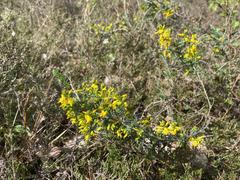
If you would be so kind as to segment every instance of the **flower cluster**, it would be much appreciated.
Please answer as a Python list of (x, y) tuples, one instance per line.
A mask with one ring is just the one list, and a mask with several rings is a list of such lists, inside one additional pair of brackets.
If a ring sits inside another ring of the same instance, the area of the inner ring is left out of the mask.
[(180, 132), (181, 128), (182, 127), (178, 126), (176, 122), (165, 121), (161, 121), (159, 125), (155, 127), (155, 131), (157, 134), (161, 134), (166, 136), (169, 135), (175, 136), (176, 134)]
[(160, 25), (158, 28), (158, 29), (156, 33), (159, 37), (159, 40), (158, 41), (160, 46), (163, 50), (163, 56), (166, 57), (170, 57), (171, 55), (169, 49), (169, 48), (171, 44), (172, 39), (171, 36), (171, 29), (167, 28), (163, 25)]
[(67, 110), (67, 109), (72, 107), (74, 103), (74, 99), (71, 97), (72, 91), (63, 91), (59, 100), (60, 106), (62, 109)]
[(185, 30), (185, 32), (177, 35), (182, 38), (184, 43), (185, 45), (186, 43), (186, 48), (184, 53), (183, 58), (187, 60), (196, 60), (200, 58), (198, 50), (199, 39), (198, 41), (197, 36), (198, 35), (194, 34), (188, 35)]
[(75, 91), (71, 90), (67, 91), (63, 91), (59, 100), (60, 106), (62, 109), (66, 111), (67, 118), (74, 124), (78, 126), (80, 133), (84, 135), (85, 139), (87, 140), (92, 137), (99, 135), (103, 135), (108, 131), (120, 138), (125, 138), (129, 135), (127, 129), (122, 122), (121, 119), (126, 118), (128, 113), (127, 108), (128, 105), (126, 101), (127, 94), (119, 95), (113, 87), (107, 88), (104, 84), (100, 84), (95, 81), (92, 83), (83, 83), (81, 87)]
[(172, 16), (173, 16), (174, 12), (174, 10), (173, 9), (169, 9), (164, 11), (163, 10), (163, 15), (166, 19)]
[(113, 28), (113, 24), (112, 23), (108, 24), (101, 23), (97, 24), (93, 24), (90, 29), (92, 29), (95, 33), (97, 35), (109, 33), (111, 32)]
[(190, 137), (189, 140), (190, 145), (194, 148), (198, 147), (199, 145), (203, 143), (204, 139), (205, 136), (203, 135), (195, 137)]
[(164, 0), (162, 4), (162, 10), (163, 8), (162, 13), (162, 14), (165, 19), (167, 19), (174, 15), (174, 8), (171, 6), (174, 4), (169, 1), (171, 0)]

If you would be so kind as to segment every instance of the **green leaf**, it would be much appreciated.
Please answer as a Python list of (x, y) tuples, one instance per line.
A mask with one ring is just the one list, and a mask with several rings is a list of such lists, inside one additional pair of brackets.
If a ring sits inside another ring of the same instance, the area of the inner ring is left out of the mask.
[(66, 77), (57, 69), (53, 69), (52, 73), (55, 78), (58, 79), (59, 83), (65, 87), (68, 88), (70, 87), (70, 85)]
[(14, 132), (20, 134), (24, 134), (28, 132), (26, 128), (24, 126), (20, 125), (16, 125), (13, 130)]
[(240, 21), (236, 20), (235, 19), (232, 23), (232, 27), (235, 29), (239, 28), (240, 24)]
[(218, 4), (214, 3), (216, 2), (211, 2), (209, 5), (209, 9), (210, 9), (214, 11), (216, 11), (218, 8)]

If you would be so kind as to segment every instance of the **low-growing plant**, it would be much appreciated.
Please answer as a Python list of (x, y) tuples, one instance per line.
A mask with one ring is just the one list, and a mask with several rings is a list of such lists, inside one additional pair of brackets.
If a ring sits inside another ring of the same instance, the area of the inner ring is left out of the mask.
[(154, 119), (154, 117), (149, 116), (138, 119), (134, 117), (133, 113), (128, 109), (127, 94), (119, 95), (115, 88), (106, 86), (95, 81), (90, 83), (83, 83), (80, 88), (62, 91), (59, 101), (60, 106), (66, 113), (67, 118), (71, 121), (72, 124), (77, 126), (80, 132), (84, 137), (86, 141), (97, 141), (101, 139), (103, 141), (111, 141), (113, 144), (116, 141), (135, 141), (140, 144), (148, 139), (150, 146), (154, 146), (154, 144), (161, 144), (162, 148), (175, 146), (175, 150), (178, 147), (184, 146), (188, 143), (191, 147), (195, 148), (202, 144), (204, 136), (199, 136), (195, 129), (195, 134), (188, 134), (188, 130), (181, 126), (172, 119), (166, 120), (162, 120)]

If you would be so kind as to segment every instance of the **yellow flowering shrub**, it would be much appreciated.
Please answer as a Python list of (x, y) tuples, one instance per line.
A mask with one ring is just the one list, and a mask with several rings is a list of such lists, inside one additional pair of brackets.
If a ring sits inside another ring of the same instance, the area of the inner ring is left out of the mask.
[[(181, 38), (179, 43), (184, 44), (183, 48), (184, 47), (185, 47), (183, 51), (183, 58), (189, 60), (193, 60), (200, 59), (201, 57), (199, 54), (198, 46), (200, 42), (199, 41), (196, 34), (188, 35), (185, 33), (181, 33), (177, 36)], [(158, 43), (163, 51), (163, 56), (166, 57), (171, 57), (171, 50), (169, 49), (171, 44), (173, 40), (171, 36), (171, 30), (170, 28), (166, 28), (165, 25), (160, 25), (157, 30), (155, 34), (157, 34), (159, 37)], [(178, 41), (178, 39), (175, 40)]]
[[(182, 58), (185, 60), (190, 62), (193, 61), (200, 59), (201, 57), (200, 55), (198, 46), (200, 43), (198, 39), (196, 34), (187, 34), (187, 33), (186, 29), (183, 33), (179, 33), (177, 37), (176, 38), (172, 37), (171, 28), (166, 28), (166, 26), (164, 25), (160, 25), (157, 30), (155, 34), (158, 35), (158, 42), (162, 51), (162, 53), (165, 58), (169, 58), (172, 57), (172, 53), (173, 54), (177, 55), (174, 57)], [(170, 50), (170, 47), (172, 44), (176, 46), (178, 43), (179, 45), (176, 52), (175, 53), (175, 49), (173, 46)], [(178, 52), (182, 52), (182, 54), (178, 54)]]
[(177, 35), (181, 38), (182, 43), (185, 44), (185, 48), (184, 50), (183, 57), (185, 60), (189, 60), (191, 61), (200, 59), (202, 57), (199, 55), (199, 51), (198, 46), (200, 42), (199, 41), (196, 34), (187, 34), (187, 33), (186, 29), (184, 33), (181, 33)]
[(172, 39), (171, 36), (171, 29), (167, 28), (163, 25), (160, 25), (158, 28), (157, 32), (156, 33), (159, 37), (159, 38), (158, 42), (160, 46), (163, 51), (163, 56), (166, 57), (171, 57), (171, 55), (169, 49), (169, 48), (171, 44)]
[[(121, 95), (117, 93), (116, 89), (112, 87), (107, 87), (103, 84), (94, 81), (90, 83), (83, 83), (79, 89), (73, 90), (63, 90), (59, 102), (60, 106), (66, 113), (67, 118), (71, 121), (72, 124), (77, 126), (80, 133), (84, 136), (85, 140), (89, 140), (92, 138), (102, 137), (100, 138), (131, 140), (139, 142), (147, 138), (151, 141), (161, 141), (178, 144), (184, 141), (184, 136), (186, 140), (188, 136), (184, 132), (184, 127), (181, 126), (176, 122), (172, 120), (162, 120), (160, 122), (149, 115), (140, 119), (136, 119), (133, 114), (131, 114), (128, 108), (127, 98), (126, 94)], [(194, 148), (201, 144), (204, 138), (200, 137), (189, 137), (189, 145)], [(169, 137), (175, 137), (170, 140)]]
[(90, 138), (101, 134), (105, 131), (110, 131), (118, 137), (122, 138), (126, 138), (128, 136), (128, 132), (125, 127), (120, 118), (127, 117), (127, 107), (128, 105), (126, 101), (127, 94), (119, 95), (113, 87), (108, 88), (103, 84), (99, 84), (96, 80), (92, 83), (83, 83), (81, 87), (75, 91), (71, 90), (68, 91), (64, 90), (61, 95), (59, 102), (61, 108), (66, 111), (67, 118), (73, 123), (71, 124), (77, 125), (81, 134), (83, 134), (86, 140)]
[(175, 3), (173, 3), (169, 0), (158, 1), (150, 1), (152, 2), (146, 5), (150, 6), (148, 8), (149, 11), (151, 7), (157, 11), (155, 12), (161, 14), (162, 20), (161, 25), (158, 25), (158, 26), (155, 33), (158, 37), (158, 43), (161, 49), (161, 53), (163, 56), (165, 58), (177, 60), (180, 60), (185, 63), (192, 64), (192, 62), (195, 62), (201, 58), (199, 48), (200, 42), (197, 36), (197, 34), (192, 34), (187, 31), (189, 30), (184, 30), (184, 32), (179, 34), (176, 32), (176, 28), (172, 24), (173, 19), (168, 19), (173, 16), (176, 11), (178, 10), (178, 6), (171, 6)]

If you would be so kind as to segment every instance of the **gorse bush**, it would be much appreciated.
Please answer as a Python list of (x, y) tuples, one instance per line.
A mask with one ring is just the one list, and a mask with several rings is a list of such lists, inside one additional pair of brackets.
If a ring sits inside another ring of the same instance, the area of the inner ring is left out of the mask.
[[(184, 33), (180, 33), (176, 36), (179, 36), (175, 39), (173, 39), (177, 42), (173, 42), (172, 40), (171, 33), (171, 29), (166, 27), (162, 25), (160, 26), (159, 26), (157, 31), (156, 34), (159, 35), (159, 44), (163, 51), (163, 56), (166, 58), (171, 58), (177, 57), (179, 61), (180, 60), (187, 62), (187, 61), (191, 62), (195, 62), (195, 61), (200, 59), (201, 58), (200, 53), (198, 49), (199, 41), (196, 34), (190, 34), (192, 35), (187, 34), (187, 30), (184, 31)], [(173, 44), (176, 46), (171, 48), (170, 49), (170, 45)], [(173, 57), (171, 56), (171, 52), (176, 54), (173, 54)]]
[(127, 98), (127, 94), (119, 95), (113, 87), (106, 88), (106, 85), (98, 83), (96, 80), (91, 83), (83, 83), (79, 89), (64, 90), (61, 95), (59, 102), (61, 108), (66, 111), (66, 115), (73, 125), (76, 125), (81, 133), (87, 141), (91, 139), (94, 140), (100, 139), (104, 141), (104, 139), (109, 140), (113, 140), (113, 142), (119, 139), (123, 139), (125, 141), (132, 140), (139, 141), (148, 139), (151, 143), (155, 143), (155, 141), (159, 141), (160, 143), (165, 142), (165, 146), (172, 146), (173, 143), (175, 146), (184, 146), (188, 140), (190, 146), (194, 148), (200, 145), (203, 141), (204, 136), (198, 136), (196, 131), (194, 136), (188, 135), (185, 129), (172, 120), (165, 120), (159, 121), (150, 116), (138, 119), (133, 116), (128, 108)]
[(91, 84), (84, 83), (80, 89), (67, 91), (63, 91), (59, 100), (60, 105), (66, 112), (67, 117), (72, 123), (77, 125), (81, 134), (83, 134), (86, 140), (89, 140), (89, 138), (97, 136), (105, 136), (113, 139), (114, 135), (123, 138), (127, 138), (129, 135), (127, 128), (128, 124), (129, 124), (126, 98), (128, 98), (126, 94), (120, 96), (116, 93), (114, 88), (108, 88), (103, 84), (99, 85), (96, 81)]

